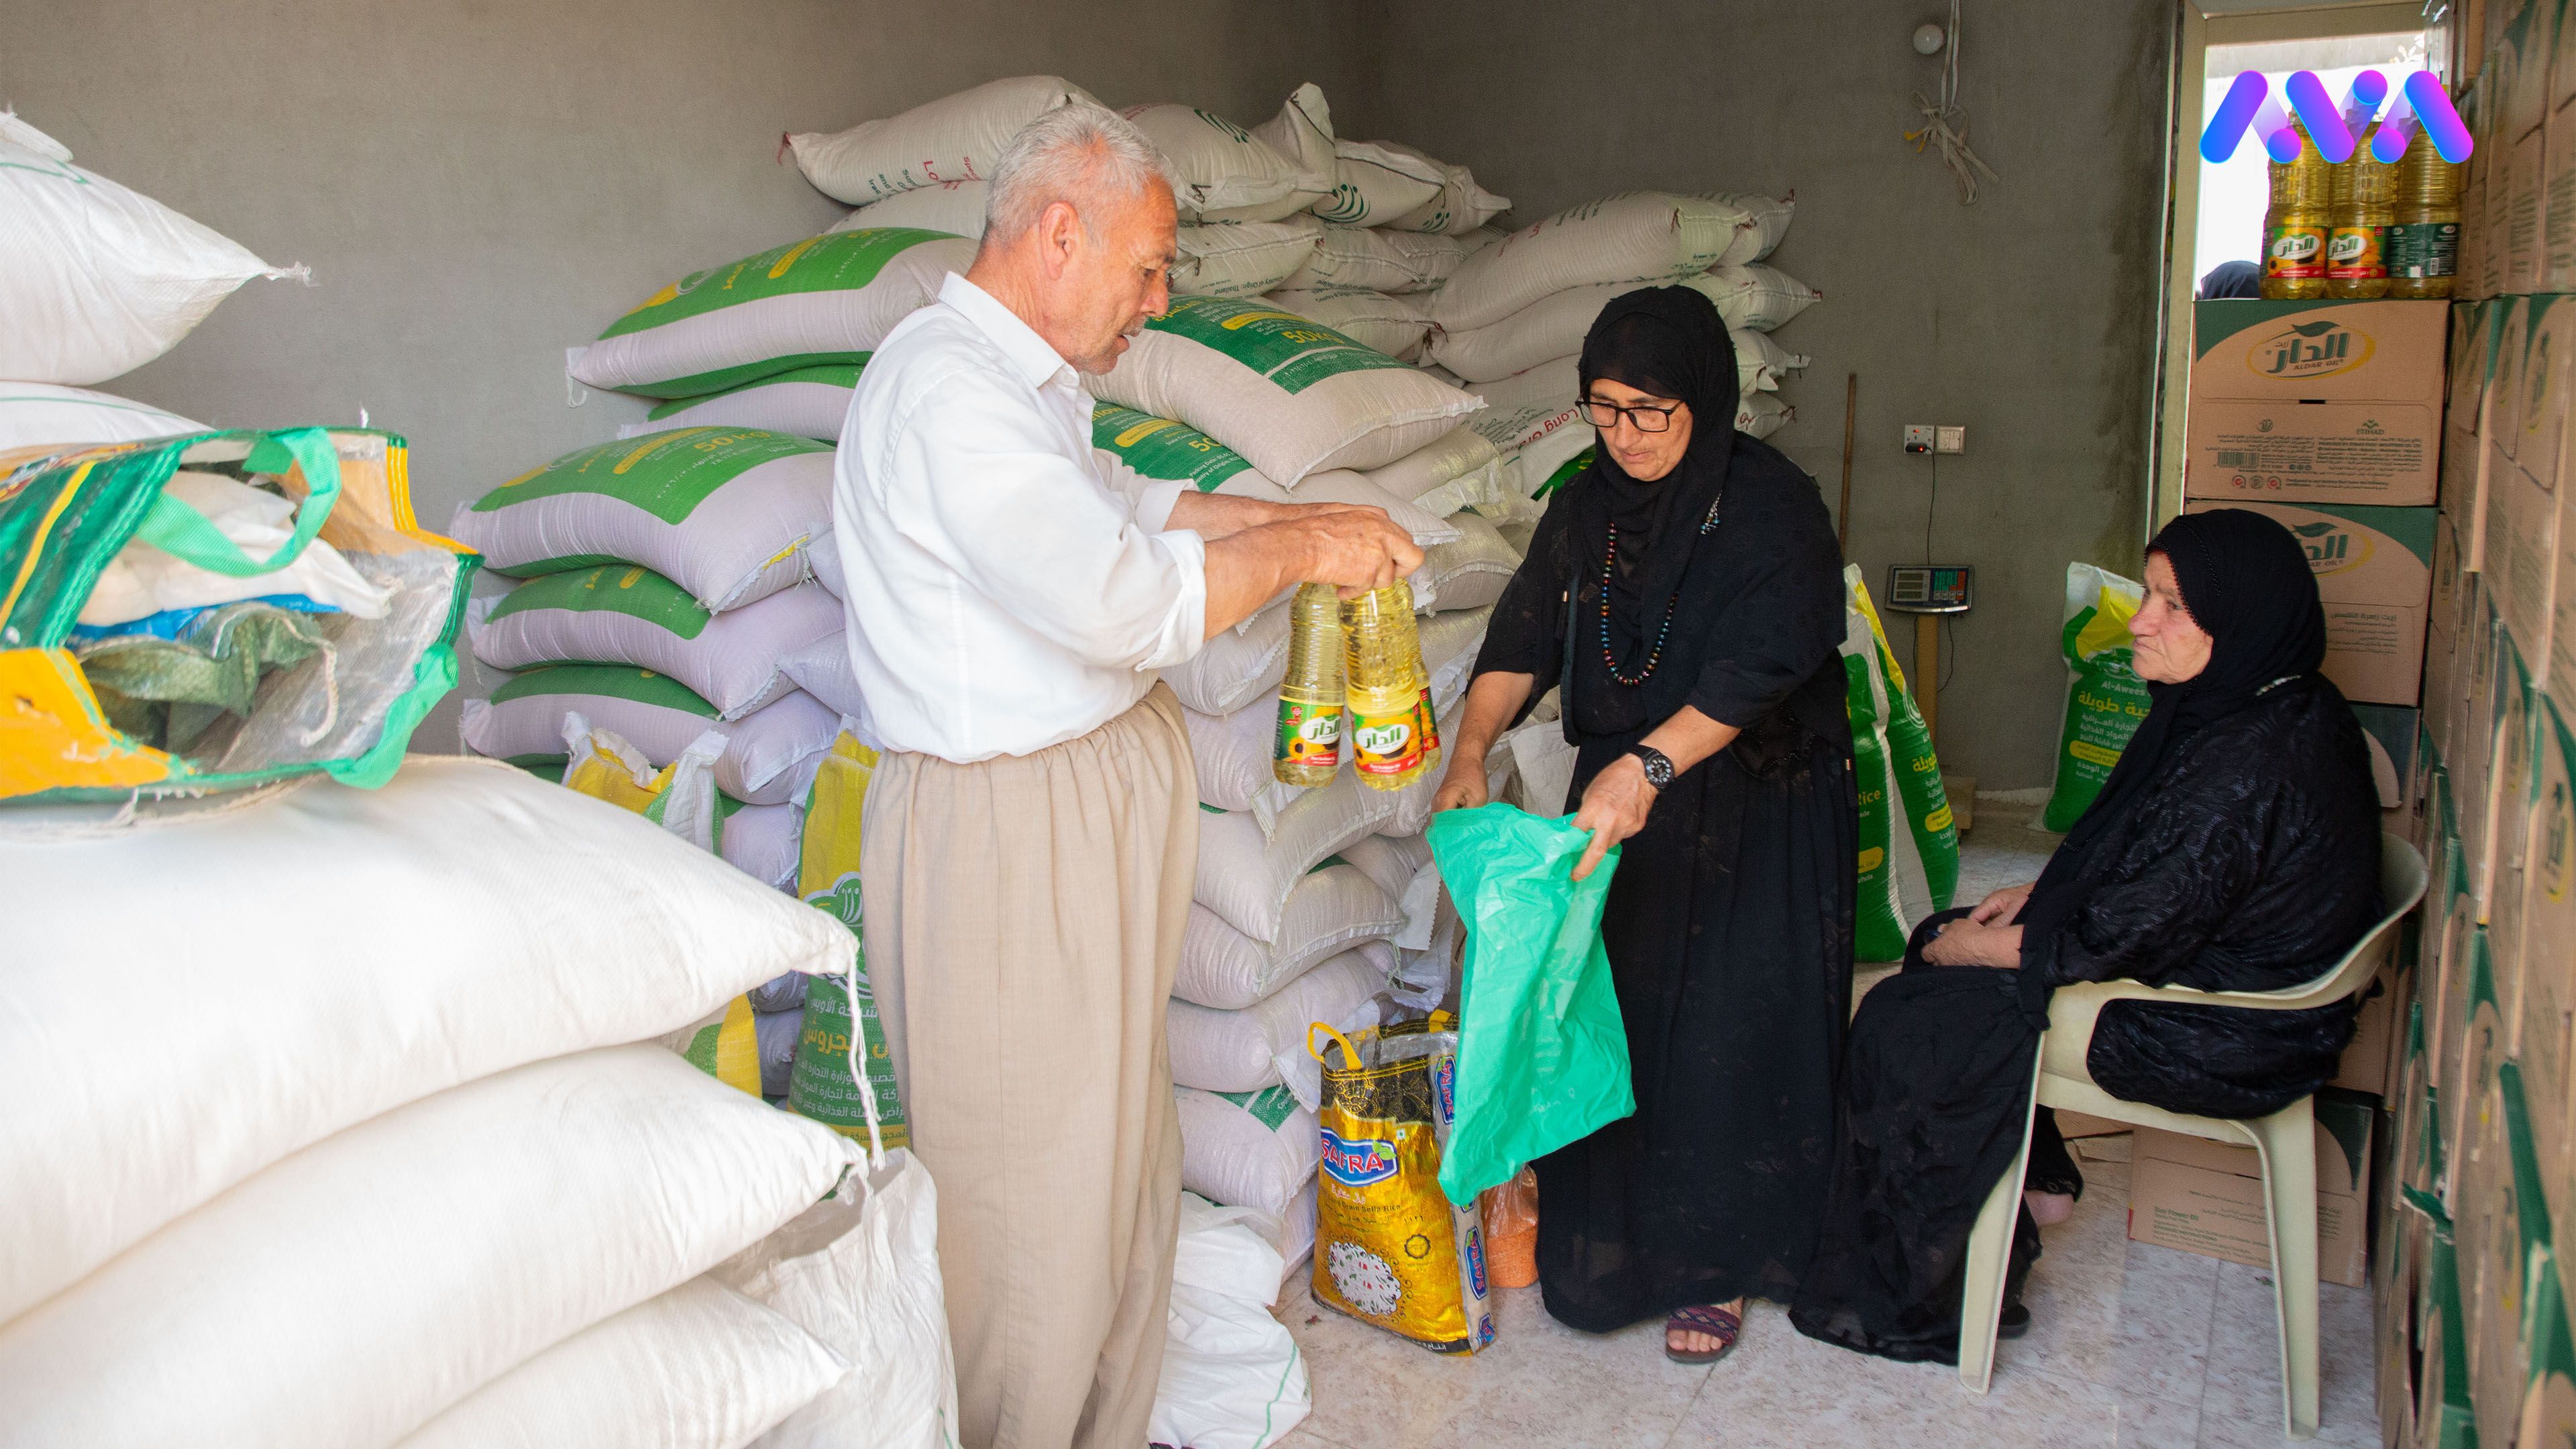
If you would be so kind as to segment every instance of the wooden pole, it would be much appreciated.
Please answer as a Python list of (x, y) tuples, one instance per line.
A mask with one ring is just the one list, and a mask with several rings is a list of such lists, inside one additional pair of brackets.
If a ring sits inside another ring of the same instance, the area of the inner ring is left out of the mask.
[(1840, 501), (1837, 513), (1838, 548), (1848, 560), (1848, 526), (1851, 501), (1856, 408), (1857, 372), (1847, 373), (1846, 418), (1843, 446)]
[(1937, 755), (1937, 728), (1939, 673), (1938, 644), (1941, 614), (1920, 613), (1915, 616), (1916, 629), (1915, 668), (1912, 691)]

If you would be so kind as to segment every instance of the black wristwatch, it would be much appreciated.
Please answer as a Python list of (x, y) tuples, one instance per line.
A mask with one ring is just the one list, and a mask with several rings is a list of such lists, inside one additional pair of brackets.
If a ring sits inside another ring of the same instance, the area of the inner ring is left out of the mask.
[(1647, 783), (1659, 792), (1670, 785), (1675, 773), (1672, 761), (1660, 751), (1650, 746), (1640, 744), (1630, 748), (1627, 752), (1641, 761)]

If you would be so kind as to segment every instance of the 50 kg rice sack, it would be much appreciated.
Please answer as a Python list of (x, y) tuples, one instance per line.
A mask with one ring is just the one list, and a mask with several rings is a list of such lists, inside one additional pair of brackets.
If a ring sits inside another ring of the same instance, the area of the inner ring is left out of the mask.
[(1307, 81), (1293, 92), (1273, 119), (1251, 128), (1252, 134), (1294, 165), (1298, 173), (1295, 191), (1310, 196), (1309, 208), (1323, 208), (1331, 203), (1338, 181), (1334, 134), (1329, 106), (1319, 86)]
[(1740, 393), (1775, 390), (1789, 372), (1802, 370), (1813, 362), (1809, 356), (1790, 352), (1763, 332), (1731, 327), (1730, 332), (1738, 365)]
[(1382, 509), (1424, 547), (1460, 537), (1457, 526), (1375, 486), (1364, 475), (1340, 468), (1312, 474), (1293, 496), (1250, 465), (1242, 456), (1200, 431), (1179, 422), (1108, 403), (1095, 403), (1093, 418), (1094, 447), (1113, 453), (1141, 475), (1162, 481), (1187, 480), (1200, 491), (1277, 503), (1365, 505)]
[[(1423, 571), (1431, 580), (1435, 604), (1441, 618), (1458, 611), (1481, 611), (1492, 606), (1521, 564), (1521, 554), (1504, 541), (1494, 524), (1473, 513), (1461, 513), (1451, 518), (1462, 534), (1459, 540), (1427, 549)], [(1427, 638), (1423, 644), (1427, 665), (1432, 645)]]
[(515, 671), (560, 661), (635, 665), (672, 677), (714, 705), (721, 719), (739, 719), (795, 686), (778, 670), (781, 658), (826, 635), (838, 638), (845, 624), (841, 604), (816, 584), (802, 583), (723, 614), (709, 614), (677, 584), (640, 566), (614, 564), (536, 578), (520, 585), (469, 620), (475, 656), (494, 668)]
[(1639, 286), (1666, 285), (1703, 273), (1724, 254), (1739, 230), (1754, 224), (1742, 208), (1710, 199), (1657, 192), (1628, 192), (1607, 197), (1562, 211), (1471, 255), (1459, 266), (1433, 303), (1433, 316), (1442, 327), (1460, 332), (1502, 320), (1547, 295), (1573, 287), (1617, 283)]
[(11, 113), (0, 114), (0, 272), (0, 378), (73, 385), (101, 382), (137, 368), (168, 351), (231, 293), (251, 278), (301, 275), (301, 268), (277, 269), (212, 229), (74, 163), (69, 150)]
[(980, 178), (935, 183), (910, 189), (860, 207), (828, 229), (833, 233), (870, 228), (905, 227), (944, 233), (979, 240), (985, 229), (990, 183)]
[(1273, 305), (1320, 322), (1388, 355), (1408, 360), (1419, 351), (1430, 328), (1428, 314), (1404, 298), (1359, 287), (1330, 283), (1311, 289), (1279, 289), (1266, 298)]
[(858, 207), (918, 187), (988, 176), (1002, 147), (1034, 118), (1069, 102), (1098, 103), (1087, 91), (1055, 76), (1025, 76), (997, 80), (835, 133), (797, 133), (786, 138), (800, 170), (817, 190)]
[(1422, 869), (1434, 862), (1428, 840), (1418, 834), (1407, 836), (1375, 835), (1346, 846), (1340, 853), (1345, 862), (1361, 870), (1390, 895), (1401, 901)]
[(1681, 283), (1712, 297), (1728, 327), (1767, 333), (1789, 322), (1823, 295), (1773, 266), (1748, 264), (1718, 266), (1705, 275)]
[(804, 810), (798, 802), (792, 801), (775, 804), (742, 806), (721, 819), (717, 851), (728, 864), (769, 886), (789, 890), (796, 881)]
[(1766, 439), (1794, 417), (1794, 409), (1768, 393), (1757, 392), (1741, 398), (1736, 421), (1737, 430), (1757, 439)]
[(1240, 628), (1220, 631), (1183, 664), (1163, 670), (1161, 676), (1186, 708), (1208, 715), (1229, 715), (1275, 689), (1285, 674), (1290, 627), (1288, 600), (1282, 599), (1264, 607)]
[(1561, 357), (1493, 382), (1475, 385), (1475, 391), (1489, 406), (1468, 424), (1517, 461), (1522, 489), (1533, 495), (1569, 461), (1595, 444), (1596, 434), (1577, 411), (1579, 385), (1578, 356)]
[(806, 576), (808, 546), (831, 535), (832, 448), (808, 439), (748, 430), (694, 427), (581, 449), (511, 480), (456, 511), (447, 534), (484, 555), (485, 566), (508, 576), (541, 575), (621, 561), (643, 565), (678, 584), (709, 612), (722, 612), (785, 589)]
[(139, 441), (212, 431), (204, 425), (142, 403), (79, 388), (27, 382), (0, 382), (0, 454), (38, 446), (62, 449), (87, 445)]
[(1363, 475), (1392, 496), (1408, 498), (1433, 515), (1446, 518), (1462, 508), (1500, 501), (1502, 482), (1502, 451), (1471, 423), (1459, 427), (1410, 454)]
[(1351, 286), (1392, 294), (1421, 293), (1439, 288), (1471, 252), (1463, 239), (1327, 223), (1307, 261), (1284, 283), (1290, 289), (1311, 290), (1329, 286)]
[(1220, 1205), (1249, 1207), (1265, 1213), (1285, 1215), (1315, 1173), (1321, 1143), (1315, 1114), (1305, 1109), (1284, 1085), (1253, 1092), (1217, 1093), (1176, 1086), (1175, 1094), (1182, 1145), (1182, 1187)]
[(1183, 216), (1209, 221), (1272, 221), (1296, 214), (1327, 194), (1297, 163), (1246, 129), (1200, 108), (1174, 103), (1129, 106), (1122, 113), (1162, 150), (1184, 182), (1176, 199)]
[(1219, 1092), (1254, 1091), (1283, 1082), (1281, 1056), (1304, 1057), (1306, 1031), (1315, 1020), (1336, 1024), (1387, 986), (1387, 976), (1364, 954), (1346, 951), (1311, 970), (1270, 997), (1250, 1007), (1232, 1011), (1210, 1010), (1185, 1001), (1172, 1002), (1167, 1011), (1167, 1034), (1172, 1076), (1175, 1085)]
[(761, 430), (832, 443), (839, 439), (862, 366), (855, 364), (824, 364), (778, 374), (717, 393), (665, 402), (651, 409), (646, 423), (620, 429), (621, 439), (693, 426)]
[(1738, 266), (1758, 261), (1775, 250), (1791, 224), (1794, 213), (1794, 191), (1785, 197), (1775, 198), (1756, 193), (1707, 193), (1708, 199), (1743, 211), (1752, 224), (1739, 230), (1737, 236), (1715, 265), (1722, 267)]
[(1383, 150), (1438, 168), (1443, 179), (1440, 192), (1412, 211), (1383, 224), (1392, 230), (1459, 236), (1473, 231), (1511, 207), (1510, 200), (1482, 189), (1466, 167), (1436, 161), (1413, 147), (1383, 141), (1372, 143)]
[(690, 275), (664, 288), (615, 322), (571, 364), (573, 377), (590, 386), (660, 398), (688, 397), (721, 391), (764, 376), (825, 363), (862, 364), (898, 321), (934, 298), (947, 273), (967, 271), (977, 244), (959, 237), (909, 227), (831, 232)]
[(353, 1126), (272, 1166), (145, 1240), (68, 1290), (0, 1327), (0, 1400), (9, 1404), (11, 1442), (25, 1446), (176, 1445), (314, 1449), (388, 1443), (552, 1345), (706, 1271), (795, 1217), (837, 1183), (851, 1159), (833, 1135), (720, 1084), (674, 1054), (650, 1044), (608, 1048), (536, 1063), (450, 1089)]
[(1271, 290), (1302, 266), (1322, 232), (1322, 223), (1309, 216), (1298, 215), (1275, 221), (1190, 224), (1177, 228), (1178, 258), (1171, 271), (1170, 286), (1175, 294), (1251, 297)]
[(476, 753), (523, 765), (548, 763), (565, 758), (561, 732), (564, 715), (574, 712), (631, 742), (657, 768), (671, 762), (712, 725), (729, 741), (714, 771), (720, 791), (752, 805), (782, 804), (796, 798), (810, 781), (811, 769), (838, 733), (838, 715), (804, 692), (791, 690), (739, 720), (720, 724), (714, 707), (675, 679), (629, 666), (562, 664), (528, 671), (496, 687), (488, 700), (466, 700), (461, 721), (464, 744)]
[(1179, 419), (1221, 441), (1282, 487), (1293, 488), (1311, 472), (1334, 467), (1365, 469), (1391, 462), (1439, 436), (1479, 405), (1476, 400), (1325, 326), (1252, 300), (1184, 296), (1138, 334), (1110, 373), (1085, 379), (1096, 397), (1158, 417)]
[[(169, 818), (148, 829), (62, 835), (24, 818), (0, 827), (0, 871), (11, 883), (9, 1025), (0, 1026), (0, 1093), (19, 1105), (0, 1147), (0, 1322), (49, 1298), (158, 1228), (291, 1153), (411, 1101), (515, 1066), (673, 1031), (778, 972), (845, 970), (854, 945), (839, 925), (762, 887), (635, 814), (489, 761), (417, 755), (379, 790), (315, 783), (249, 809)], [(189, 1023), (113, 1072), (82, 1066), (142, 999)], [(275, 889), (278, 861), (294, 861), (305, 897), (254, 932), (208, 931)], [(388, 896), (438, 899), (439, 919), (387, 928)], [(93, 905), (105, 882), (124, 905), (111, 931)], [(112, 976), (135, 995), (101, 994), (97, 983)]]
[(1202, 810), (1200, 849), (1192, 896), (1255, 941), (1273, 941), (1280, 935), (1287, 901), (1313, 871), (1344, 846), (1375, 832), (1399, 813), (1401, 792), (1369, 790), (1347, 771), (1335, 784), (1307, 791), (1278, 816), (1277, 828), (1267, 833), (1249, 813)]
[(2067, 832), (2093, 801), (2150, 707), (2149, 696), (2133, 665), (2133, 641), (2126, 625), (2143, 604), (2142, 585), (2089, 564), (2068, 564), (2060, 641), (2068, 682), (2054, 781), (2041, 823), (2045, 830)]
[(1384, 953), (1373, 958), (1387, 975), (1394, 967), (1392, 950), (1383, 943), (1405, 924), (1400, 905), (1353, 866), (1334, 863), (1312, 873), (1292, 894), (1275, 938), (1262, 942), (1243, 935), (1206, 906), (1194, 903), (1188, 915), (1174, 989), (1175, 998), (1214, 1009), (1238, 1009), (1254, 1005), (1331, 957), (1353, 949)]
[(1339, 140), (1335, 142), (1336, 184), (1332, 198), (1316, 207), (1316, 214), (1331, 222), (1357, 227), (1384, 226), (1423, 210), (1440, 197), (1447, 178), (1440, 163), (1385, 143)]
[[(1498, 380), (1562, 356), (1577, 354), (1604, 305), (1637, 288), (1633, 283), (1607, 283), (1554, 292), (1496, 322), (1463, 331), (1435, 331), (1425, 348), (1426, 359), (1473, 383)], [(1722, 281), (1703, 275), (1679, 283), (1712, 297), (1734, 336), (1742, 391), (1774, 383), (1781, 372), (1807, 366), (1807, 361), (1762, 335), (1781, 318), (1777, 305), (1784, 297), (1768, 283)], [(1787, 309), (1790, 316), (1814, 298), (1810, 294)], [(1729, 272), (1772, 271), (1768, 268), (1732, 268)], [(1746, 319), (1760, 320), (1766, 325), (1754, 328)]]
[(837, 714), (854, 720), (864, 717), (863, 705), (849, 653), (846, 632), (835, 632), (781, 658), (780, 671)]

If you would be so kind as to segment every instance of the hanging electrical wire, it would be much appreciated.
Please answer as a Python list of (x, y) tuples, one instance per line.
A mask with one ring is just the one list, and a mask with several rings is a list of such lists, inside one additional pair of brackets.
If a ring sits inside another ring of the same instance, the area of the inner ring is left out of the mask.
[(1968, 114), (1957, 101), (1961, 39), (1961, 0), (1951, 0), (1944, 55), (1943, 75), (1938, 104), (1916, 91), (1913, 97), (1926, 122), (1921, 129), (1904, 132), (1920, 154), (1929, 146), (1937, 145), (1942, 160), (1956, 175), (1962, 189), (1962, 205), (1974, 205), (1978, 197), (1978, 176), (1997, 183), (2001, 177), (1975, 154), (1967, 142)]

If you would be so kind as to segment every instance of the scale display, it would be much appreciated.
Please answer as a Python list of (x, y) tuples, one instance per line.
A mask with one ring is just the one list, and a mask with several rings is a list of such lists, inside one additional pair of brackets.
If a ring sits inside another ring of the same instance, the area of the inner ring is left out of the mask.
[(1890, 611), (1912, 613), (1955, 613), (1968, 611), (1972, 602), (1972, 567), (1959, 565), (1891, 565), (1889, 570), (1888, 587), (1882, 604)]

